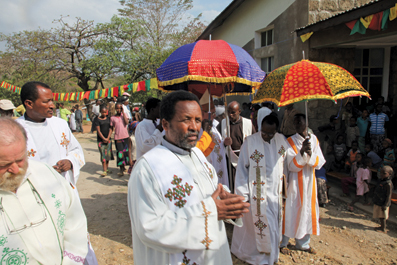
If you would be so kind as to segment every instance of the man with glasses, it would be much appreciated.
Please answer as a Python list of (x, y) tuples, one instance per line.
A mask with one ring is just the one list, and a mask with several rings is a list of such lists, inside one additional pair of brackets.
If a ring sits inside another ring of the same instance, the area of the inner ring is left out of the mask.
[(235, 193), (244, 197), (246, 201), (250, 203), (250, 213), (242, 216), (244, 226), (240, 227), (235, 226), (234, 228), (231, 248), (231, 252), (240, 259), (252, 264), (273, 264), (278, 261), (279, 253), (279, 244), (281, 239), (282, 205), (282, 192), (286, 155), (288, 144), (282, 134), (276, 133), (280, 122), (274, 114), (270, 114), (261, 121), (261, 131), (252, 135), (247, 137), (242, 146), (241, 149), (236, 172)]
[(87, 224), (85, 215), (79, 199), (68, 181), (53, 168), (43, 163), (28, 159), (26, 149), (27, 136), (23, 127), (11, 119), (2, 117), (0, 121), (0, 211), (1, 218), (0, 223), (0, 260), (6, 264), (83, 264), (88, 251), (87, 240)]

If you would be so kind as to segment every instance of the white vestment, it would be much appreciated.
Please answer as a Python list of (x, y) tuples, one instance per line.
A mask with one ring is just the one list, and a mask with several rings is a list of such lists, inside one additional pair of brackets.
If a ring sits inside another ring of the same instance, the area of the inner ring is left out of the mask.
[(312, 155), (308, 156), (305, 152), (303, 157), (300, 152), (304, 139), (300, 134), (295, 134), (287, 139), (290, 146), (287, 151), (288, 170), (289, 172), (287, 180), (287, 197), (285, 205), (285, 216), (283, 224), (283, 234), (288, 237), (300, 239), (309, 234), (319, 235), (320, 231), (319, 222), (319, 210), (317, 196), (317, 187), (316, 183), (315, 170), (321, 168), (325, 162), (317, 137), (313, 134), (310, 134), (310, 139)]
[(142, 265), (147, 264), (167, 264), (176, 265), (197, 263), (203, 265), (232, 264), (230, 252), (223, 221), (218, 221), (217, 210), (215, 203), (211, 196), (215, 189), (218, 181), (214, 168), (205, 159), (204, 155), (196, 148), (190, 152), (177, 147), (163, 139), (162, 144), (154, 148), (139, 159), (132, 171), (128, 186), (128, 205), (132, 228), (134, 253), (134, 264)]
[(270, 114), (271, 114), (272, 111), (268, 108), (267, 107), (263, 107), (259, 109), (257, 113), (257, 118), (258, 132), (262, 131), (261, 130), (261, 124), (264, 118)]
[(244, 196), (245, 200), (250, 202), (250, 213), (243, 216), (244, 227), (234, 227), (231, 252), (240, 259), (252, 264), (272, 264), (278, 260), (279, 254), (279, 244), (281, 240), (282, 208), (282, 194), (283, 176), (285, 169), (284, 162), (286, 159), (286, 152), (288, 145), (284, 136), (278, 133), (270, 140), (270, 144), (262, 139), (261, 133), (259, 132), (247, 137), (241, 148), (236, 174), (235, 187), (236, 194)]
[[(252, 123), (250, 119), (247, 119), (241, 116), (240, 117), (242, 120), (242, 132), (244, 140), (247, 136), (253, 135), (252, 134)], [(237, 152), (239, 152), (239, 150), (233, 150), (232, 151), (231, 146), (227, 146), (228, 149), (230, 149), (230, 155), (231, 159), (230, 160), (233, 166), (236, 167), (237, 167), (238, 160), (238, 156), (234, 153)], [(222, 131), (222, 137), (224, 140), (227, 136), (227, 132), (226, 119), (224, 119), (223, 118), (221, 127)], [(229, 155), (227, 151), (226, 150), (226, 155)]]
[(213, 120), (213, 126), (211, 129), (211, 135), (215, 144), (215, 146), (213, 150), (207, 158), (210, 163), (212, 164), (216, 171), (218, 178), (219, 183), (220, 183), (230, 188), (229, 185), (228, 173), (225, 154), (226, 150), (225, 146), (224, 145), (222, 137), (219, 132), (216, 128), (217, 127), (219, 123), (217, 120)]
[[(88, 250), (87, 243), (87, 224), (85, 215), (79, 199), (68, 182), (51, 167), (43, 163), (30, 160), (25, 178), (15, 194), (11, 192), (0, 190), (0, 212), (2, 216), (0, 223), (0, 246), (1, 264), (61, 264), (66, 265), (83, 264)], [(26, 224), (27, 228), (23, 229)]]
[(135, 131), (136, 149), (136, 158), (137, 160), (147, 152), (149, 151), (156, 146), (160, 144), (163, 137), (163, 134), (157, 129), (155, 124), (152, 120), (148, 119), (143, 119), (137, 126)]
[(31, 160), (35, 160), (47, 163), (51, 166), (54, 166), (60, 160), (67, 159), (72, 162), (73, 167), (71, 170), (61, 173), (70, 183), (72, 183), (75, 187), (79, 176), (81, 167), (85, 165), (84, 154), (81, 146), (71, 132), (67, 122), (62, 119), (55, 117), (45, 119), (43, 123), (38, 123), (25, 120), (25, 116), (22, 116), (16, 120), (18, 122), (24, 127), (27, 134), (27, 142), (28, 158)]

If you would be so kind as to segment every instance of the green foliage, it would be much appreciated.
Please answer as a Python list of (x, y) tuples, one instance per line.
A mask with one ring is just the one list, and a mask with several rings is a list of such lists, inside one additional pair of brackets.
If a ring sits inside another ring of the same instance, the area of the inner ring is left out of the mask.
[(19, 107), (17, 106), (21, 105), (20, 95), (16, 93), (9, 91), (3, 88), (0, 88), (0, 99), (6, 99), (11, 100), (15, 107)]
[[(127, 84), (155, 77), (157, 69), (176, 48), (187, 43), (193, 42), (205, 27), (199, 20), (200, 16), (193, 18), (187, 16), (187, 11), (191, 9), (193, 0), (122, 0), (121, 2), (120, 16), (114, 15), (110, 22), (97, 24), (79, 18), (72, 24), (66, 23), (63, 17), (55, 21), (56, 27), (49, 30), (24, 31), (8, 35), (0, 34), (0, 41), (5, 41), (7, 48), (6, 52), (0, 52), (0, 79), (21, 87), (25, 82), (35, 80), (45, 82), (56, 92), (63, 92), (86, 91)], [(152, 96), (161, 97), (162, 93), (150, 92), (136, 96), (138, 102)]]

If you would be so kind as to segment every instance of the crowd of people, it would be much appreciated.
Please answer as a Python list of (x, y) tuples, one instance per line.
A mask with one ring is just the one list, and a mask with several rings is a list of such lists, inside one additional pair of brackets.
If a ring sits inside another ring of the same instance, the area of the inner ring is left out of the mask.
[[(378, 183), (372, 188), (374, 217), (380, 220), (379, 230), (385, 233), (393, 186), (395, 137), (386, 124), (392, 119), (390, 107), (385, 106), (382, 98), (372, 107), (360, 110), (348, 102), (342, 111), (331, 116), (328, 124), (319, 127), (317, 135), (306, 124), (306, 116), (294, 108), (293, 104), (287, 106), (281, 120), (273, 104), (266, 102), (260, 105), (233, 101), (225, 106), (222, 101), (215, 100), (212, 108), (205, 111), (194, 94), (184, 91), (168, 93), (163, 99), (151, 98), (140, 108), (130, 108), (128, 94), (112, 98), (107, 102), (99, 100), (93, 104), (90, 118), (92, 122), (91, 132), (96, 132), (100, 160), (103, 168), (101, 178), (111, 174), (109, 163), (115, 156), (120, 178), (128, 171), (128, 207), (131, 223), (135, 264), (232, 264), (231, 254), (251, 264), (273, 264), (278, 261), (280, 253), (287, 254), (296, 249), (314, 254), (316, 250), (310, 244), (310, 235), (320, 235), (319, 206), (325, 207), (327, 202), (327, 173), (334, 171), (349, 174), (342, 182), (343, 196), (349, 196), (350, 184), (356, 184), (356, 195), (349, 205), (350, 211), (361, 198), (368, 204), (373, 168), (377, 170)], [(26, 110), (25, 114), (15, 120), (2, 116), (11, 116), (9, 102), (0, 101), (0, 211), (2, 215), (0, 246), (3, 258), (22, 253), (28, 261), (43, 264), (98, 264), (87, 233), (87, 222), (76, 187), (80, 172), (85, 163), (83, 149), (72, 132), (82, 132), (83, 115), (78, 104), (68, 111), (61, 102), (54, 105), (50, 86), (40, 82), (28, 82), (21, 88), (21, 100)], [(230, 249), (226, 234), (225, 222), (234, 226)], [(289, 238), (295, 238), (295, 248), (291, 247)]]

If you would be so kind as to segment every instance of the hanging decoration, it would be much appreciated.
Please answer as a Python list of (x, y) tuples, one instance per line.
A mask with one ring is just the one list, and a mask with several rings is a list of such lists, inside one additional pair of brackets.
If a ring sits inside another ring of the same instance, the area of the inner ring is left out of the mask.
[[(61, 93), (53, 93), (53, 101), (81, 101), (85, 99), (90, 100), (111, 97), (116, 97), (120, 96), (125, 92), (131, 92), (133, 93), (141, 91), (149, 91), (153, 89), (158, 89), (157, 78), (150, 79), (121, 86), (117, 87), (108, 88), (88, 91), (79, 92)], [(22, 88), (10, 84), (2, 80), (0, 87), (12, 92), (20, 94)]]
[(350, 35), (352, 35), (356, 33), (365, 34), (367, 29), (375, 30), (379, 31), (384, 30), (386, 30), (388, 26), (388, 21), (390, 21), (394, 20), (397, 16), (397, 3), (395, 6), (391, 8), (365, 17), (361, 17), (360, 19), (353, 20), (344, 24), (351, 29), (351, 31)]

